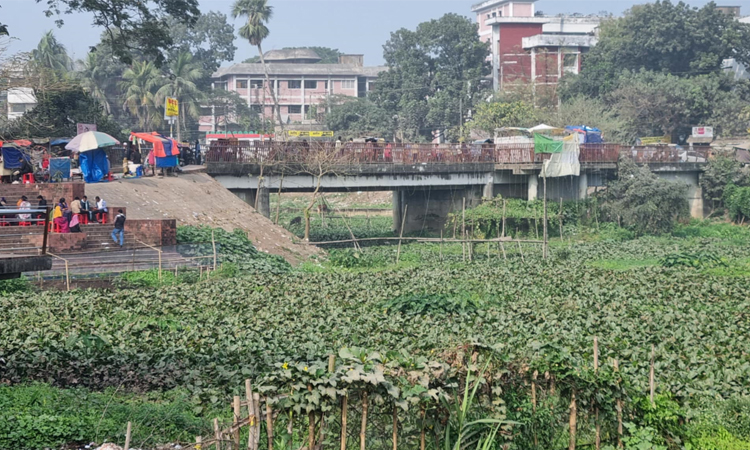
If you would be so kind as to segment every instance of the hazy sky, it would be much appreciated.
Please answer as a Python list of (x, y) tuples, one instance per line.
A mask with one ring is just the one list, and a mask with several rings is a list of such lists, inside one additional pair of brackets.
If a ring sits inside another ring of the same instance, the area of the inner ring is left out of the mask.
[[(264, 50), (293, 46), (323, 46), (336, 48), (346, 53), (364, 53), (366, 65), (382, 64), (382, 46), (389, 37), (391, 32), (404, 27), (413, 29), (421, 22), (436, 18), (451, 12), (473, 17), (470, 6), (480, 0), (268, 0), (274, 8), (274, 17), (269, 25), (270, 35), (264, 44)], [(11, 52), (28, 51), (35, 47), (44, 32), (51, 29), (73, 57), (83, 58), (91, 45), (97, 44), (102, 30), (93, 27), (89, 16), (80, 14), (63, 16), (65, 23), (62, 28), (56, 28), (53, 18), (46, 18), (43, 13), (43, 7), (34, 0), (0, 0), (0, 22), (8, 24), (11, 35), (16, 38), (11, 47)], [(536, 8), (546, 14), (569, 13), (595, 13), (606, 10), (617, 15), (634, 4), (645, 3), (645, 0), (539, 0)], [(229, 15), (233, 0), (199, 0), (202, 11), (216, 10)], [(247, 42), (236, 39), (238, 50), (234, 61), (240, 61), (257, 53)], [(750, 14), (750, 0), (728, 0), (717, 3), (743, 6), (743, 14)], [(695, 6), (704, 5), (707, 1), (688, 1)], [(239, 19), (233, 22), (236, 30), (242, 24)]]

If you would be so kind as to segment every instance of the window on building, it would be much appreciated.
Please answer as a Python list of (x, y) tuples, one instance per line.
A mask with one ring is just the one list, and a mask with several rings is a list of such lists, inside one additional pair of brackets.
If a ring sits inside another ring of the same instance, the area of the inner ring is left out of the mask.
[(302, 112), (301, 105), (292, 105), (288, 106), (288, 114), (301, 114)]
[(486, 19), (490, 19), (491, 17), (491, 15), (489, 14), (487, 14)]
[(313, 80), (305, 80), (304, 85), (305, 89), (317, 89), (317, 81)]
[(26, 105), (24, 104), (11, 104), (11, 112), (16, 113), (25, 113), (26, 111)]
[(355, 84), (355, 80), (343, 80), (341, 83), (342, 90), (343, 89), (355, 89), (356, 85)]
[(324, 81), (323, 84), (324, 82), (324, 90), (326, 90), (327, 92), (328, 88), (328, 81)]
[(579, 57), (579, 53), (566, 53), (563, 57), (563, 67), (565, 72), (572, 73), (578, 73), (578, 69), (579, 65), (578, 63)]
[(493, 18), (497, 17), (497, 12), (493, 12), (492, 15)]
[(288, 89), (301, 89), (301, 81), (299, 80), (289, 80), (288, 82), (287, 80), (287, 85)]
[(256, 114), (261, 114), (262, 112), (262, 106), (258, 104), (254, 104), (249, 106), (251, 111), (252, 112)]
[(246, 80), (236, 80), (236, 89), (246, 89), (248, 86), (248, 81)]
[(254, 88), (263, 88), (264, 84), (264, 80), (251, 80), (251, 87)]

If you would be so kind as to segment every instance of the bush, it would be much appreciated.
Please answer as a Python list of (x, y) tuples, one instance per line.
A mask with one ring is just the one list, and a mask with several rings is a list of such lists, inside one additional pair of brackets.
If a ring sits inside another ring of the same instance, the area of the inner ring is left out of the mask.
[(721, 155), (710, 160), (702, 177), (700, 182), (705, 198), (711, 202), (712, 210), (724, 206), (724, 196), (726, 187), (731, 184), (740, 186), (747, 185), (749, 180), (747, 174), (742, 171), (741, 164), (733, 158)]
[(45, 384), (9, 386), (0, 385), (0, 449), (34, 449), (59, 448), (71, 444), (87, 444), (91, 442), (123, 442), (127, 421), (133, 422), (132, 442), (136, 447), (145, 444), (152, 446), (161, 443), (190, 441), (207, 430), (209, 424), (191, 413), (192, 405), (186, 394), (176, 391), (153, 395), (149, 398), (117, 393), (113, 388), (101, 394), (82, 389), (58, 389)]
[(723, 198), (731, 219), (737, 222), (743, 222), (750, 217), (750, 187), (739, 187), (733, 184), (729, 184), (725, 189)]
[(27, 292), (32, 290), (32, 286), (28, 280), (24, 277), (20, 277), (20, 278), (4, 280), (0, 280), (0, 296), (10, 295), (14, 293)]
[(620, 223), (638, 235), (647, 234), (659, 234), (671, 232), (674, 228), (678, 220), (689, 216), (689, 210), (687, 198), (687, 184), (662, 180), (655, 175), (646, 167), (640, 167), (628, 158), (621, 158), (618, 171), (618, 179), (609, 184), (604, 196), (605, 200), (602, 209), (611, 221)]

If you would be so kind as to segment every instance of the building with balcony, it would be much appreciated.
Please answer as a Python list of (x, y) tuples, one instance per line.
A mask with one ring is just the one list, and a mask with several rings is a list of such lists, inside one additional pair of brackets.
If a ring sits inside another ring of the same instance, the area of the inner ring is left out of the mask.
[(8, 120), (18, 119), (36, 106), (37, 101), (32, 88), (22, 87), (15, 87), (7, 90), (5, 94), (5, 102), (7, 105), (7, 116)]
[[(243, 63), (221, 68), (213, 74), (213, 87), (235, 92), (246, 100), (251, 109), (267, 118), (276, 120), (271, 89), (277, 96), (280, 108), (281, 118), (285, 123), (299, 122), (306, 123), (318, 122), (327, 110), (332, 96), (365, 97), (372, 88), (380, 72), (385, 71), (385, 67), (377, 66), (365, 67), (363, 55), (341, 55), (337, 64), (319, 64), (321, 58), (311, 49), (285, 49), (266, 52), (264, 56), (270, 80), (270, 86), (266, 85), (264, 67), (259, 63)], [(216, 131), (219, 123), (224, 123), (213, 113), (201, 116), (200, 131)]]
[(580, 73), (582, 56), (598, 42), (596, 35), (601, 20), (600, 16), (544, 16), (537, 13), (535, 6), (536, 0), (487, 0), (473, 6), (472, 10), (477, 16), (480, 39), (491, 44), (491, 53), (493, 86), (495, 90), (503, 90), (508, 83), (525, 82), (533, 85), (556, 86), (562, 76), (567, 73)]

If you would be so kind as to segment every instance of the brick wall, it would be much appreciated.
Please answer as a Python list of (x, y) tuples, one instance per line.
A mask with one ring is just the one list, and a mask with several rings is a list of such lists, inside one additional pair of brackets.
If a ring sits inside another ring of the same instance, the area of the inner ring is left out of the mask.
[[(63, 234), (57, 233), (50, 233), (48, 236), (48, 251), (55, 254), (75, 252), (83, 250), (86, 239), (86, 233), (67, 233)], [(35, 247), (41, 248), (43, 241), (43, 234), (36, 234), (34, 235), (25, 236), (25, 240)]]
[(150, 245), (159, 246), (171, 246), (176, 245), (176, 220), (172, 219), (140, 220), (135, 220), (127, 219), (125, 226), (125, 232), (126, 238), (130, 237), (141, 241)]
[(9, 206), (14, 206), (20, 197), (25, 195), (32, 205), (36, 205), (38, 195), (43, 195), (50, 205), (61, 198), (65, 198), (69, 203), (77, 196), (82, 198), (85, 193), (85, 184), (81, 182), (66, 182), (64, 183), (17, 184), (0, 184), (0, 197), (5, 197), (8, 202)]

